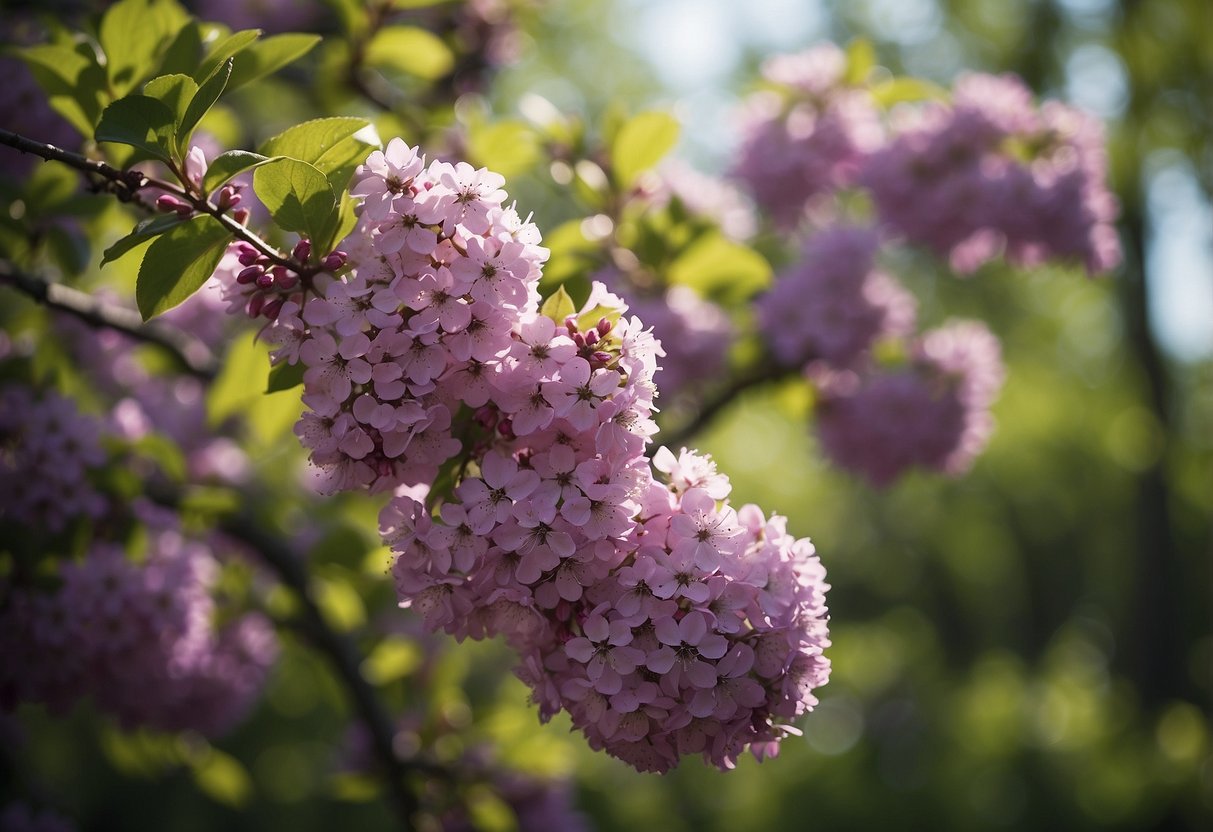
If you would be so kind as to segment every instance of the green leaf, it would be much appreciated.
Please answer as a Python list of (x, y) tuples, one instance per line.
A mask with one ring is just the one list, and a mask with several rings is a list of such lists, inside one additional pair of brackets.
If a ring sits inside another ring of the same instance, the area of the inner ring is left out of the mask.
[(198, 86), (190, 76), (179, 74), (158, 76), (152, 79), (144, 86), (144, 94), (149, 97), (157, 99), (167, 106), (174, 114), (174, 122), (179, 125), (191, 100), (198, 91)]
[(190, 20), (181, 7), (171, 0), (121, 0), (107, 10), (100, 23), (98, 38), (106, 57), (106, 71), (112, 93), (119, 97), (134, 89), (140, 80), (150, 74), (159, 62), (159, 58), (172, 44), (181, 28)]
[(196, 90), (181, 120), (178, 132), (178, 149), (184, 153), (188, 148), (189, 140), (196, 125), (215, 103), (223, 92), (232, 73), (234, 58), (229, 58), (214, 71)]
[(157, 237), (147, 251), (140, 267), (136, 288), (136, 301), (145, 321), (178, 305), (199, 289), (214, 272), (231, 238), (230, 232), (213, 217), (205, 215), (189, 219)]
[(235, 808), (245, 806), (252, 795), (253, 787), (251, 778), (241, 762), (234, 757), (216, 749), (208, 748), (199, 759), (193, 762), (192, 772), (196, 785), (210, 797), (220, 803)]
[(235, 32), (215, 43), (207, 53), (194, 75), (195, 80), (200, 82), (209, 77), (227, 59), (236, 55), (257, 41), (261, 33), (260, 29), (248, 29)]
[(175, 214), (167, 214), (145, 219), (138, 223), (132, 232), (119, 240), (105, 250), (101, 263), (103, 267), (109, 263), (116, 261), (132, 250), (179, 225), (187, 220)]
[(550, 318), (556, 322), (558, 327), (562, 326), (567, 317), (576, 313), (576, 307), (572, 298), (563, 286), (558, 286), (556, 290), (544, 301), (540, 309), (540, 314)]
[(359, 201), (348, 194), (343, 194), (341, 203), (330, 224), (324, 230), (321, 235), (313, 241), (316, 253), (322, 255), (334, 249), (336, 245), (350, 233), (356, 225), (358, 217), (356, 211)]
[(362, 673), (372, 684), (380, 685), (392, 682), (405, 677), (414, 672), (421, 664), (424, 658), (423, 652), (415, 642), (407, 639), (388, 637), (377, 645), (361, 664)]
[(846, 70), (844, 76), (845, 83), (853, 85), (863, 84), (877, 64), (877, 57), (873, 43), (865, 38), (856, 38), (849, 43), (846, 52)]
[(301, 361), (294, 364), (278, 364), (270, 370), (265, 390), (267, 394), (291, 389), (303, 383), (303, 376), (306, 368)]
[(379, 30), (367, 46), (364, 59), (367, 65), (402, 72), (427, 80), (436, 80), (448, 74), (454, 66), (455, 58), (450, 48), (439, 37), (428, 31), (414, 26), (388, 26)]
[(361, 596), (345, 577), (335, 575), (331, 577), (318, 577), (314, 584), (316, 591), (316, 601), (329, 624), (339, 632), (348, 632), (364, 624), (366, 620), (366, 610)]
[(265, 156), (286, 156), (312, 164), (327, 177), (335, 194), (344, 190), (354, 169), (379, 145), (379, 138), (369, 121), (359, 118), (338, 117), (312, 120), (292, 127), (264, 142), (260, 149)]
[(281, 158), (265, 163), (256, 169), (254, 175), (254, 190), (281, 229), (300, 233), (313, 240), (323, 240), (331, 226), (338, 205), (325, 175), (312, 165), (295, 159)]
[(330, 151), (344, 140), (369, 127), (370, 121), (360, 118), (338, 117), (315, 119), (295, 125), (263, 142), (259, 152), (267, 156), (287, 156), (321, 167), (317, 163)]
[(116, 100), (106, 108), (97, 126), (95, 136), (97, 142), (105, 141), (131, 145), (167, 163), (171, 158), (172, 137), (175, 131), (175, 114), (162, 102), (149, 96), (133, 95)]
[(220, 187), (232, 178), (246, 171), (272, 160), (263, 155), (241, 150), (231, 150), (218, 156), (210, 162), (203, 183), (204, 190), (209, 193)]
[(611, 160), (615, 182), (621, 188), (630, 188), (640, 174), (654, 166), (677, 142), (680, 129), (677, 120), (667, 113), (656, 111), (650, 111), (631, 118), (622, 126), (611, 147)]
[(671, 265), (667, 274), (671, 283), (687, 285), (695, 289), (702, 295), (730, 302), (741, 302), (767, 286), (772, 278), (772, 267), (760, 254), (748, 247), (730, 240), (717, 233), (705, 236), (687, 248)]
[(247, 410), (256, 399), (260, 398), (265, 388), (269, 365), (268, 346), (252, 337), (241, 337), (235, 341), (225, 357), (220, 373), (210, 387), (206, 400), (207, 421), (210, 426), (217, 427), (229, 417)]
[(56, 44), (31, 47), (16, 52), (25, 62), (40, 86), (47, 95), (50, 106), (84, 136), (91, 136), (107, 100), (105, 71), (98, 63), (91, 47), (86, 44)]
[(169, 74), (184, 74), (191, 75), (197, 70), (199, 62), (202, 56), (202, 41), (200, 28), (197, 23), (191, 22), (180, 30), (165, 52), (158, 71), (160, 75)]
[(874, 85), (871, 89), (871, 94), (878, 105), (887, 109), (895, 104), (928, 100), (947, 100), (949, 93), (945, 88), (926, 80), (906, 77), (897, 77)]
[(232, 90), (272, 73), (306, 54), (321, 41), (321, 35), (283, 34), (259, 41), (242, 50), (236, 55), (232, 72), (228, 84), (228, 89)]
[(478, 166), (487, 167), (509, 179), (530, 169), (539, 158), (541, 152), (539, 138), (535, 130), (525, 123), (517, 121), (506, 121), (474, 128), (469, 131), (468, 152), (469, 158)]

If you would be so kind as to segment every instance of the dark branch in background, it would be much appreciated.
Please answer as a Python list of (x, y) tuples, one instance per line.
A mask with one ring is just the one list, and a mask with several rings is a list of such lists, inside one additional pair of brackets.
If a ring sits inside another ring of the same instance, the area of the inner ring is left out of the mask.
[(417, 759), (404, 759), (396, 753), (393, 741), (395, 729), (390, 715), (361, 671), (358, 650), (353, 643), (330, 627), (314, 598), (309, 577), (301, 558), (280, 539), (264, 529), (246, 512), (221, 522), (220, 527), (224, 533), (254, 549), (260, 558), (273, 569), (281, 581), (294, 592), (301, 604), (301, 629), (316, 649), (327, 656), (371, 737), (374, 753), (381, 769), (389, 798), (401, 819), (405, 829), (411, 829), (420, 802), (405, 778), (414, 773), (445, 777), (450, 774), (440, 767)]
[(155, 345), (171, 355), (188, 374), (204, 380), (211, 380), (218, 374), (219, 363), (205, 344), (181, 330), (156, 322), (144, 323), (138, 313), (131, 309), (107, 303), (79, 290), (24, 273), (6, 261), (0, 260), (0, 283), (6, 284), (49, 308), (71, 315), (93, 327), (110, 329), (124, 334), (133, 339)]
[(793, 376), (796, 371), (780, 365), (768, 357), (747, 371), (743, 372), (733, 379), (724, 387), (719, 389), (708, 399), (699, 404), (694, 415), (689, 421), (657, 434), (657, 441), (650, 445), (647, 453), (651, 456), (660, 446), (667, 446), (675, 453), (705, 428), (742, 393), (753, 387)]
[(206, 198), (191, 192), (181, 185), (151, 178), (136, 170), (120, 170), (110, 165), (46, 143), (35, 141), (0, 127), (0, 143), (47, 160), (61, 162), (87, 174), (100, 177), (112, 186), (111, 191), (124, 201), (133, 201), (137, 192), (145, 188), (154, 188), (188, 203), (197, 211), (213, 217), (235, 237), (251, 245), (276, 264), (287, 267), (305, 279), (321, 270), (318, 265), (299, 263), (275, 248), (230, 216), (225, 209), (213, 205)]

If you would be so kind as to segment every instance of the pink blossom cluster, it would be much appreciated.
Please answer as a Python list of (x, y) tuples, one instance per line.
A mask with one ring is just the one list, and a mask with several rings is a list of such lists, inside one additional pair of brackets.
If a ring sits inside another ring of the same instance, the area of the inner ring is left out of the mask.
[(820, 391), (815, 426), (825, 452), (836, 464), (863, 475), (875, 486), (884, 486), (912, 467), (923, 467), (954, 475), (965, 472), (987, 443), (995, 423), (989, 409), (1000, 390), (1005, 376), (998, 339), (981, 322), (955, 322), (925, 333), (913, 341), (907, 366), (895, 371), (835, 370), (811, 364), (807, 372)]
[(857, 362), (881, 338), (907, 336), (915, 329), (916, 300), (894, 277), (878, 269), (875, 261), (881, 244), (877, 233), (871, 229), (836, 224), (817, 232), (804, 246), (800, 260), (779, 275), (770, 291), (760, 298), (757, 305), (762, 333), (775, 357), (784, 365), (797, 366), (816, 359), (841, 367)]
[[(375, 491), (432, 481), (443, 463), (460, 451), (461, 412), (478, 409), (499, 393), (493, 383), (508, 356), (521, 349), (513, 334), (522, 321), (534, 318), (538, 303), (536, 285), (547, 250), (538, 245), (539, 232), (506, 204), (500, 175), (462, 163), (426, 162), (414, 150), (395, 138), (384, 151), (375, 151), (355, 175), (352, 193), (363, 199), (358, 226), (347, 242), (352, 265), (339, 280), (320, 276), (310, 300), (292, 294), (279, 307), (262, 336), (274, 346), (274, 361), (305, 365), (303, 401), (308, 408), (295, 430), (325, 477), (321, 487), (327, 492), (368, 487)], [(538, 338), (544, 324), (533, 323), (526, 338)]]
[(860, 180), (871, 194), (881, 220), (889, 229), (948, 258), (956, 271), (966, 274), (1001, 253), (1017, 265), (1035, 266), (1052, 259), (1078, 261), (1094, 274), (1117, 265), (1121, 254), (1113, 223), (1119, 207), (1106, 185), (1106, 156), (1102, 127), (1096, 118), (1054, 100), (1037, 107), (1028, 88), (1017, 77), (966, 74), (955, 82), (951, 104), (935, 102), (909, 113), (894, 125), (890, 142), (866, 158)]
[(747, 98), (743, 112), (743, 142), (732, 174), (745, 185), (758, 204), (780, 228), (793, 229), (799, 224), (810, 201), (832, 195), (837, 189), (853, 184), (865, 157), (883, 142), (883, 128), (872, 98), (865, 89), (846, 83), (847, 58), (844, 52), (832, 44), (822, 44), (800, 54), (773, 57), (763, 64), (763, 74), (770, 87)]
[(89, 481), (89, 473), (103, 464), (107, 458), (101, 443), (101, 421), (81, 413), (72, 400), (52, 393), (37, 396), (29, 387), (14, 385), (0, 389), (0, 520), (10, 520), (38, 529), (59, 532), (75, 517), (97, 517), (106, 510), (106, 501)]
[(7, 602), (0, 614), (0, 697), (7, 708), (22, 701), (43, 703), (55, 710), (65, 710), (86, 696), (126, 726), (143, 726), (166, 731), (194, 730), (211, 736), (227, 732), (254, 704), (278, 650), (272, 625), (258, 613), (238, 616), (222, 625), (210, 590), (219, 572), (217, 553), (211, 544), (184, 536), (169, 513), (147, 507), (136, 507), (147, 525), (147, 556), (138, 564), (117, 543), (95, 542), (81, 561), (65, 561), (60, 568), (61, 585), (49, 592), (24, 585), (7, 587)]
[(350, 265), (339, 278), (318, 282), (310, 299), (289, 298), (263, 332), (277, 361), (302, 362), (306, 411), (296, 429), (314, 464), (326, 471), (328, 489), (394, 490), (380, 517), (383, 540), (397, 555), (392, 570), (402, 605), (417, 609), (429, 628), (475, 639), (501, 634), (523, 655), (519, 675), (531, 685), (543, 719), (566, 709), (593, 744), (643, 770), (667, 771), (685, 754), (699, 753), (726, 768), (748, 747), (759, 758), (773, 754), (790, 721), (814, 706), (813, 690), (828, 678), (824, 573), (810, 543), (787, 535), (784, 519), (728, 506), (729, 483), (708, 459), (690, 453), (657, 455), (665, 480), (656, 481), (644, 451), (656, 427), (652, 419), (659, 343), (622, 301), (597, 282), (582, 307), (541, 315), (536, 287), (546, 255), (536, 229), (506, 206), (501, 176), (463, 164), (425, 163), (414, 149), (395, 139), (357, 170), (351, 192), (362, 199), (358, 226), (344, 244)]

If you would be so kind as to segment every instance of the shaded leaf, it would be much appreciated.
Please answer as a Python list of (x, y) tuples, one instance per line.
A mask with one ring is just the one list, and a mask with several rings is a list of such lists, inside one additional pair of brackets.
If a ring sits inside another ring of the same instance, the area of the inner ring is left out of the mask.
[(176, 214), (167, 214), (148, 218), (137, 224), (133, 231), (106, 249), (101, 262), (101, 267), (119, 259), (132, 250), (179, 225), (187, 220)]
[(147, 251), (140, 267), (136, 288), (136, 300), (142, 316), (146, 320), (178, 305), (199, 289), (214, 272), (230, 239), (230, 232), (211, 216), (197, 216), (185, 221), (157, 237)]
[(182, 117), (178, 131), (178, 148), (183, 152), (187, 149), (190, 137), (197, 124), (215, 103), (223, 92), (232, 73), (234, 59), (229, 58), (222, 64), (198, 87)]
[(670, 266), (667, 276), (671, 283), (687, 285), (695, 289), (702, 295), (730, 302), (742, 302), (771, 283), (772, 269), (767, 260), (751, 248), (726, 238), (717, 233), (705, 236), (687, 248)]
[(204, 190), (209, 194), (234, 177), (271, 160), (264, 155), (241, 150), (232, 150), (221, 154), (211, 161), (203, 181)]
[(105, 71), (98, 63), (88, 44), (69, 45), (56, 44), (37, 46), (18, 50), (17, 54), (24, 60), (40, 86), (47, 93), (49, 105), (84, 136), (91, 136), (107, 100)]
[(172, 137), (175, 131), (175, 114), (162, 102), (152, 97), (141, 95), (132, 95), (114, 101), (105, 109), (97, 126), (95, 136), (96, 140), (120, 143), (135, 147), (162, 161), (169, 161), (171, 157)]
[(109, 8), (102, 18), (98, 32), (98, 39), (106, 57), (106, 72), (112, 94), (122, 96), (134, 88), (142, 78), (147, 77), (158, 65), (160, 57), (172, 44), (181, 28), (188, 23), (189, 17), (180, 6), (171, 0), (121, 0)]
[(198, 760), (194, 760), (191, 768), (194, 780), (198, 787), (211, 798), (225, 805), (235, 808), (243, 807), (252, 795), (253, 787), (251, 777), (238, 759), (214, 748), (208, 748)]
[(283, 363), (275, 366), (270, 370), (265, 390), (267, 394), (291, 389), (303, 383), (303, 376), (306, 368), (301, 361), (294, 364)]
[(248, 29), (235, 32), (216, 42), (209, 50), (194, 74), (195, 80), (201, 82), (208, 77), (225, 61), (229, 58), (235, 56), (258, 40), (261, 33), (259, 29)]
[(144, 95), (158, 100), (165, 104), (174, 114), (174, 122), (179, 125), (191, 100), (198, 91), (198, 86), (190, 76), (179, 74), (157, 76), (144, 85)]

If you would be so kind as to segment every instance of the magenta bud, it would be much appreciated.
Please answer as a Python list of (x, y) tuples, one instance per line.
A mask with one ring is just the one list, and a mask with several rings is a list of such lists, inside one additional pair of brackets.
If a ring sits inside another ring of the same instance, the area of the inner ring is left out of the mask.
[(268, 289), (274, 286), (275, 282), (275, 276), (270, 273), (262, 273), (256, 280), (256, 285), (262, 289)]
[(246, 225), (251, 214), (247, 208), (237, 208), (232, 212), (232, 216), (240, 225)]
[(613, 358), (610, 353), (601, 350), (593, 352), (592, 358), (596, 361), (605, 364), (609, 364)]
[(604, 337), (612, 330), (613, 326), (610, 320), (604, 317), (600, 319), (596, 326), (599, 336)]
[(311, 253), (311, 244), (309, 240), (305, 239), (301, 239), (295, 246), (292, 252), (292, 257), (299, 262), (305, 262)]
[(225, 210), (238, 204), (242, 198), (241, 194), (232, 186), (228, 185), (223, 187), (220, 191), (218, 197), (218, 204), (221, 209)]
[(599, 339), (599, 333), (595, 330), (588, 330), (584, 336), (584, 342), (588, 345), (593, 345), (597, 343)]
[(578, 333), (575, 316), (569, 315), (564, 322), (566, 328), (570, 336), (574, 336)]
[(260, 313), (269, 320), (276, 320), (285, 302), (283, 298), (277, 298), (265, 304)]
[(514, 436), (512, 428), (512, 421), (508, 418), (503, 418), (497, 425), (497, 432), (504, 437), (511, 438)]
[(237, 275), (236, 279), (237, 283), (245, 285), (252, 283), (260, 278), (265, 273), (261, 266), (252, 265), (245, 268)]
[(157, 209), (163, 212), (168, 212), (179, 211), (183, 203), (178, 199), (172, 195), (164, 194), (157, 198), (155, 205)]
[(322, 266), (329, 271), (334, 271), (344, 266), (347, 260), (347, 254), (342, 251), (334, 251), (325, 257)]
[(258, 263), (261, 258), (258, 252), (251, 248), (241, 250), (238, 255), (238, 260), (242, 266), (252, 266)]
[(288, 275), (288, 271), (286, 267), (281, 265), (276, 265), (269, 270), (276, 280), (280, 280), (284, 278)]
[(255, 318), (259, 316), (266, 301), (266, 296), (259, 294), (255, 294), (250, 299), (247, 308), (248, 317)]
[(299, 280), (298, 276), (293, 274), (287, 273), (287, 274), (276, 279), (276, 283), (279, 288), (285, 290), (289, 290), (294, 288), (298, 284)]

